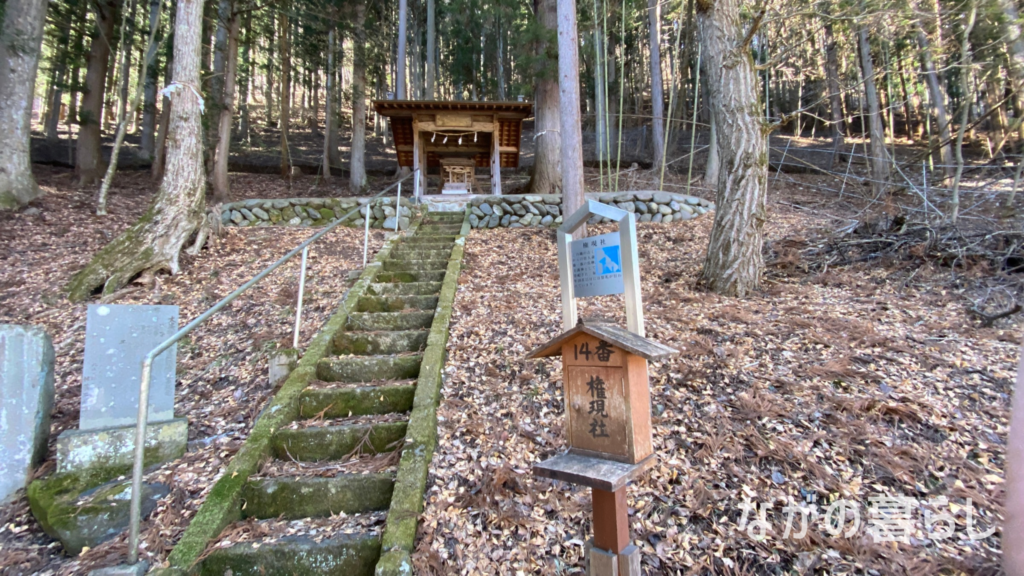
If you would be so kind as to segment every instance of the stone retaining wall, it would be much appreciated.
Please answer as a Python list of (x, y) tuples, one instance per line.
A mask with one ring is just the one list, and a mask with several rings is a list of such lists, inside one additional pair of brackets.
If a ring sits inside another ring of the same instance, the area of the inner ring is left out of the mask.
[[(395, 198), (372, 199), (364, 198), (331, 198), (260, 200), (246, 200), (222, 205), (221, 219), (224, 226), (264, 226), (277, 225), (300, 226), (323, 226), (343, 216), (358, 206), (360, 210), (343, 221), (343, 225), (362, 228), (369, 210), (371, 228), (393, 229), (395, 224)], [(494, 228), (553, 227), (562, 223), (561, 195), (505, 195), (473, 197), (469, 203), (471, 213), (469, 221), (473, 228)], [(668, 222), (693, 219), (715, 208), (713, 203), (698, 197), (666, 192), (640, 191), (615, 193), (588, 193), (586, 197), (636, 213), (639, 222)], [(403, 197), (398, 215), (399, 228), (403, 230), (408, 228), (413, 206), (409, 199)], [(589, 223), (596, 223), (604, 219), (595, 216)]]
[[(343, 226), (363, 227), (369, 204), (371, 228), (394, 228), (395, 206), (395, 197), (376, 198), (372, 201), (368, 198), (297, 198), (270, 200), (247, 200), (229, 203), (222, 205), (221, 221), (224, 226), (265, 226), (276, 225), (299, 226), (323, 226), (344, 216), (358, 206), (360, 211), (345, 219)], [(399, 216), (399, 227), (403, 230), (408, 229), (413, 205), (407, 198), (402, 198)]]

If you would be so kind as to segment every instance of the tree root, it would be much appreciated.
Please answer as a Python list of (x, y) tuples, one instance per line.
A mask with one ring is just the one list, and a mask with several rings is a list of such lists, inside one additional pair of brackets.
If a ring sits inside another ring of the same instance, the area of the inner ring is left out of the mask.
[(167, 270), (172, 274), (179, 273), (179, 252), (203, 220), (201, 201), (181, 209), (176, 206), (161, 214), (158, 208), (153, 207), (135, 224), (96, 253), (89, 265), (74, 276), (65, 288), (71, 301), (85, 301), (101, 286), (103, 296), (109, 296), (127, 284), (140, 273)]

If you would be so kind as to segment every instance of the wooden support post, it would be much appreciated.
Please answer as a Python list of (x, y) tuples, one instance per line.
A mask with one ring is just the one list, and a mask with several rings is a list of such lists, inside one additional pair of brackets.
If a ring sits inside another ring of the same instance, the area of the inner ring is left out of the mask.
[(501, 182), (500, 144), (499, 146), (500, 126), (496, 120), (495, 122), (492, 137), (491, 160), (490, 164), (491, 174), (491, 192), (495, 195), (502, 195)]
[[(413, 123), (413, 164), (414, 178), (419, 179), (419, 175), (418, 171), (424, 166), (421, 160), (421, 142), (419, 124), (415, 121)], [(422, 193), (419, 185), (413, 187), (417, 193)]]
[(626, 487), (624, 486), (613, 492), (592, 488), (594, 531), (594, 545), (598, 548), (616, 554), (622, 552), (629, 544), (628, 510), (626, 504)]

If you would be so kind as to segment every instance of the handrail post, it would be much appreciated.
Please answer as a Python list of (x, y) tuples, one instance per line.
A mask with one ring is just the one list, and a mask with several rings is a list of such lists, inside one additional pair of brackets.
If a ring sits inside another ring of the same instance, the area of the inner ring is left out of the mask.
[(129, 539), (129, 563), (135, 565), (138, 561), (138, 546), (141, 516), (142, 482), (145, 442), (148, 414), (148, 402), (154, 353), (150, 352), (143, 361), (140, 387), (139, 406), (137, 417), (133, 467), (131, 487)]
[(368, 250), (368, 245), (369, 223), (372, 212), (371, 204), (373, 203), (371, 198), (366, 205), (366, 213), (364, 219), (365, 224), (364, 231), (364, 240), (363, 263), (363, 267), (367, 266)]
[(293, 340), (293, 349), (298, 349), (300, 332), (301, 318), (303, 302), (304, 289), (307, 266), (307, 260), (309, 247), (307, 245), (303, 250), (302, 255), (297, 306)]

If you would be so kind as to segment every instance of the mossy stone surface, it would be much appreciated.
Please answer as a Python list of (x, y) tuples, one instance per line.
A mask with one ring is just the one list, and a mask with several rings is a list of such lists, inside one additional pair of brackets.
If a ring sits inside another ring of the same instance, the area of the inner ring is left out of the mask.
[(384, 270), (391, 272), (408, 272), (431, 271), (445, 270), (447, 266), (447, 259), (443, 260), (391, 260), (384, 263)]
[(242, 447), (227, 466), (225, 472), (212, 488), (205, 501), (168, 558), (170, 565), (178, 568), (191, 569), (210, 541), (217, 537), (226, 526), (241, 517), (241, 492), (250, 475), (256, 472), (260, 464), (272, 451), (271, 442), (275, 432), (298, 417), (300, 394), (315, 376), (317, 362), (329, 352), (332, 336), (344, 327), (359, 297), (363, 295), (398, 239), (394, 238), (387, 240), (374, 259), (364, 270), (334, 314), (310, 343), (297, 368), (293, 370), (257, 421)]
[(414, 572), (410, 554), (404, 550), (394, 550), (384, 552), (381, 556), (375, 568), (374, 576), (411, 576)]
[(242, 513), (247, 517), (297, 519), (309, 517), (325, 517), (340, 513), (353, 514), (386, 509), (391, 501), (394, 479), (390, 474), (343, 474), (332, 478), (316, 477), (300, 477), (266, 478), (250, 481), (242, 492), (246, 505)]
[(368, 294), (385, 296), (396, 295), (435, 295), (440, 292), (441, 286), (441, 282), (412, 282), (408, 283), (373, 283), (368, 290)]
[(349, 354), (366, 355), (392, 354), (406, 352), (420, 352), (426, 344), (428, 334), (428, 330), (412, 330), (410, 331), (380, 331), (376, 332), (350, 331), (339, 332), (334, 339), (334, 350), (336, 354), (343, 355)]
[(311, 462), (326, 460), (339, 460), (360, 448), (365, 453), (381, 453), (391, 451), (404, 439), (407, 427), (407, 422), (391, 422), (389, 423), (305, 428), (280, 430), (274, 436), (272, 443), (272, 453), (277, 459)]
[(437, 304), (438, 299), (437, 295), (401, 295), (399, 296), (364, 296), (358, 300), (356, 311), (361, 312), (397, 312), (405, 310), (434, 310)]
[[(85, 547), (93, 547), (117, 535), (128, 527), (130, 499), (130, 479), (122, 479), (131, 471), (125, 468), (88, 469), (85, 473), (73, 472), (54, 475), (46, 479), (33, 482), (28, 489), (29, 502), (34, 515), (48, 534), (60, 540), (68, 554), (76, 555)], [(143, 484), (142, 514), (143, 519), (155, 509), (157, 501), (169, 493), (169, 486), (162, 484)], [(123, 478), (104, 483), (103, 478)]]
[(433, 311), (416, 311), (414, 312), (375, 313), (353, 313), (349, 315), (346, 326), (346, 330), (381, 331), (404, 331), (430, 328), (434, 315)]
[[(94, 467), (130, 466), (133, 460), (136, 429), (135, 425), (95, 430), (66, 430), (59, 435), (56, 448), (58, 468), (59, 472), (79, 471)], [(184, 417), (169, 421), (149, 424), (146, 430), (146, 446), (144, 452), (144, 465), (148, 466), (174, 460), (181, 457), (187, 449), (188, 421)]]
[(415, 385), (400, 385), (396, 386), (373, 386), (349, 388), (305, 390), (300, 401), (300, 416), (309, 418), (322, 414), (324, 418), (346, 417), (350, 414), (354, 416), (406, 412), (411, 410), (416, 389)]
[(228, 548), (218, 548), (203, 560), (199, 574), (203, 576), (223, 576), (227, 573), (237, 576), (308, 575), (356, 576), (371, 573), (380, 556), (380, 540), (376, 535), (364, 534), (343, 534), (318, 542), (306, 537), (286, 537), (276, 542), (260, 544), (248, 543), (237, 544)]
[(381, 380), (400, 380), (418, 377), (422, 357), (420, 353), (400, 356), (342, 356), (325, 358), (319, 361), (317, 368), (317, 377), (321, 380), (329, 382), (369, 382)]
[(380, 283), (425, 282), (440, 282), (444, 280), (445, 274), (445, 270), (438, 270), (437, 271), (395, 272), (382, 271), (376, 277), (375, 282)]

